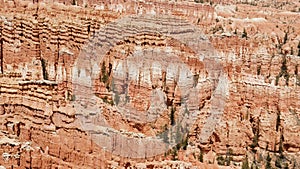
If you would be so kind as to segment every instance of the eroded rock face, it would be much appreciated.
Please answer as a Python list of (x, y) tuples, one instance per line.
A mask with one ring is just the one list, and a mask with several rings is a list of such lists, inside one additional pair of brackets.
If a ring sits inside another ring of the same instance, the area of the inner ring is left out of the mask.
[[(210, 44), (200, 31), (187, 22), (183, 20), (168, 16), (149, 16), (141, 15), (125, 17), (109, 24), (97, 34), (83, 49), (75, 66), (75, 76), (73, 82), (75, 86), (74, 94), (78, 97), (76, 108), (83, 113), (77, 115), (82, 121), (82, 126), (85, 130), (93, 131), (94, 141), (116, 154), (127, 157), (136, 158), (144, 158), (164, 154), (169, 149), (179, 143), (187, 133), (198, 117), (202, 106), (201, 100), (205, 99), (202, 90), (203, 84), (211, 83), (213, 94), (211, 99), (213, 103), (210, 123), (215, 121), (217, 115), (222, 115), (224, 108), (224, 103), (228, 89), (228, 83), (224, 77), (220, 80), (220, 76), (224, 76), (220, 65)], [(93, 102), (90, 98), (94, 95), (94, 84), (98, 85), (97, 93), (103, 101), (116, 106), (105, 112), (106, 107), (96, 107), (97, 100)], [(142, 133), (153, 137), (139, 136), (132, 138), (110, 130), (109, 126), (120, 130), (125, 129), (131, 131), (145, 131)], [(209, 124), (202, 130), (205, 142), (213, 132), (215, 125)], [(92, 128), (98, 128), (99, 123), (104, 131), (98, 130), (96, 134)], [(105, 119), (101, 122), (94, 123), (94, 118)], [(87, 122), (82, 116), (89, 116), (91, 122)], [(179, 23), (176, 30), (172, 30), (173, 25)], [(82, 104), (82, 102), (89, 102), (88, 106)], [(162, 139), (154, 138), (159, 134)], [(139, 147), (136, 153), (133, 147)], [(118, 116), (118, 123), (114, 120)], [(126, 142), (127, 146), (122, 143)], [(87, 91), (83, 89), (91, 89)]]
[[(275, 161), (281, 154), (285, 157), (281, 162), (281, 166), (299, 167), (300, 135), (299, 112), (300, 108), (299, 71), (300, 60), (298, 56), (297, 46), (299, 41), (299, 21), (295, 12), (284, 12), (269, 1), (264, 3), (271, 5), (269, 10), (261, 11), (264, 2), (255, 2), (256, 6), (250, 4), (224, 5), (234, 3), (229, 1), (215, 6), (190, 2), (132, 1), (124, 2), (73, 1), (80, 6), (70, 6), (71, 2), (53, 3), (43, 2), (35, 3), (24, 1), (8, 1), (1, 4), (0, 33), (1, 60), (0, 91), (0, 155), (0, 165), (5, 167), (24, 168), (118, 168), (134, 166), (138, 168), (160, 168), (168, 166), (172, 168), (218, 168), (217, 163), (228, 163), (220, 156), (231, 158), (231, 167), (239, 168), (246, 155), (250, 164), (262, 167), (266, 166), (266, 158), (269, 152), (272, 159), (271, 165), (275, 166)], [(166, 140), (170, 141), (172, 133), (188, 133), (188, 147), (184, 146), (186, 140), (184, 134), (169, 145), (182, 144), (166, 152)], [(159, 142), (151, 141), (137, 142), (147, 138), (153, 138), (158, 135)], [(181, 123), (188, 124), (188, 132), (178, 127)], [(295, 2), (284, 5), (282, 9), (292, 9)], [(186, 112), (193, 119), (184, 121)], [(163, 135), (166, 129), (177, 131)], [(203, 162), (199, 162), (201, 153), (204, 157)], [(81, 54), (91, 54), (86, 58)]]

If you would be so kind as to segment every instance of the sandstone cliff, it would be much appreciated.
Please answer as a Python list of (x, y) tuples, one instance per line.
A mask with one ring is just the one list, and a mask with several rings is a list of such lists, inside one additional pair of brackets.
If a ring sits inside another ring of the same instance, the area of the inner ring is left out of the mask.
[[(20, 1), (2, 1), (0, 5), (0, 45), (1, 49), (0, 102), (0, 166), (16, 168), (126, 168), (131, 166), (137, 168), (162, 168), (168, 166), (172, 168), (224, 168), (227, 164), (234, 168), (240, 168), (246, 158), (250, 165), (265, 168), (269, 164), (274, 167), (282, 166), (299, 167), (300, 137), (300, 60), (298, 54), (300, 37), (299, 20), (299, 13), (295, 12), (298, 2), (280, 3), (257, 1), (225, 1), (221, 3), (214, 1), (199, 3), (192, 1), (171, 2), (167, 1), (103, 1), (56, 1), (52, 2)], [(169, 141), (167, 145), (176, 148), (165, 147), (166, 143), (155, 140), (143, 141), (160, 134)], [(174, 144), (169, 143), (172, 138), (172, 133), (185, 133), (180, 136), (176, 135)]]

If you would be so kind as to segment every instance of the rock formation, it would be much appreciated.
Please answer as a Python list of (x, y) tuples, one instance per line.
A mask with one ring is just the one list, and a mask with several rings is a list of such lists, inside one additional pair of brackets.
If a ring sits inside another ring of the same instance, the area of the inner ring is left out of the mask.
[(124, 167), (147, 168), (240, 168), (246, 161), (253, 167), (265, 168), (269, 165), (279, 167), (299, 168), (300, 138), (300, 47), (300, 25), (298, 9), (300, 2), (246, 1), (160, 1), (156, 0), (134, 1), (75, 1), (1, 1), (0, 8), (0, 155), (0, 168), (120, 168)]

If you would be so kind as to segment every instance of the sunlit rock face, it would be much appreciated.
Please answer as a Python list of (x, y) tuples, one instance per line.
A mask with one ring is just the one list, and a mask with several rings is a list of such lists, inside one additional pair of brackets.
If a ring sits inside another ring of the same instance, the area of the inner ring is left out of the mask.
[(246, 157), (252, 167), (264, 168), (267, 164), (267, 156), (270, 155), (272, 168), (279, 164), (291, 168), (299, 168), (300, 134), (299, 122), (300, 98), (300, 63), (298, 47), (300, 31), (299, 27), (300, 21), (298, 12), (299, 2), (271, 1), (228, 1), (205, 3), (197, 3), (193, 1), (88, 1), (64, 1), (57, 2), (34, 1), (2, 1), (0, 5), (0, 168), (83, 168), (126, 168), (130, 167), (143, 168), (226, 168), (217, 164), (228, 163), (220, 157), (231, 161), (228, 168), (240, 168)]
[[(168, 16), (143, 16), (132, 16), (126, 17), (109, 24), (93, 37), (80, 54), (75, 66), (75, 75), (73, 81), (75, 89), (74, 93), (77, 97), (75, 108), (79, 110), (77, 116), (81, 121), (82, 128), (92, 133), (95, 142), (118, 155), (134, 158), (143, 158), (163, 154), (184, 139), (198, 117), (203, 106), (203, 101), (209, 94), (216, 105), (210, 109), (217, 112), (211, 115), (222, 115), (228, 91), (228, 82), (223, 80), (219, 85), (220, 75), (224, 76), (216, 55), (209, 43), (200, 30), (183, 20)], [(210, 123), (215, 123), (205, 126), (202, 134), (206, 142), (216, 126), (216, 117), (211, 117)], [(132, 148), (124, 146), (124, 142), (128, 142), (133, 147), (141, 147), (138, 151), (131, 153)], [(94, 97), (107, 104), (100, 108), (95, 100), (90, 97)], [(202, 89), (206, 84), (209, 89), (209, 93)], [(176, 30), (171, 29), (175, 23), (179, 23)], [(215, 88), (221, 91), (214, 93)], [(81, 103), (89, 103), (88, 107)], [(218, 107), (217, 103), (223, 105)], [(100, 130), (93, 130), (95, 127)]]

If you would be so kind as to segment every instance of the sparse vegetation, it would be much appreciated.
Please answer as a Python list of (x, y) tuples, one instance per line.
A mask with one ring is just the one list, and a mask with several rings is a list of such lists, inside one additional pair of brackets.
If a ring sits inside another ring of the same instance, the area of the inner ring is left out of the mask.
[(300, 58), (300, 40), (298, 43), (297, 49), (298, 47), (298, 55)]
[(74, 95), (71, 96), (71, 101), (75, 101), (76, 100), (76, 96)]
[(296, 85), (300, 86), (300, 76), (298, 74), (296, 77)]
[(184, 113), (185, 115), (189, 115), (190, 114), (190, 110), (189, 112), (188, 108), (186, 104), (185, 107)]
[(130, 101), (130, 97), (126, 91), (125, 96), (125, 103), (129, 103)]
[(175, 124), (175, 115), (176, 109), (173, 105), (171, 108), (170, 117), (170, 124), (173, 125)]
[(280, 112), (277, 113), (276, 126), (276, 131), (277, 133), (280, 125)]
[(216, 158), (218, 165), (225, 165), (225, 161), (224, 157), (220, 155), (221, 156), (219, 156)]
[(70, 101), (75, 101), (76, 100), (76, 96), (73, 94), (69, 93), (69, 90), (67, 94), (67, 99)]
[(174, 161), (178, 160), (178, 150), (175, 148), (173, 148), (171, 153), (172, 155), (172, 160)]
[(109, 101), (107, 96), (106, 95), (103, 99), (102, 97), (103, 102), (107, 103), (113, 106), (114, 105), (114, 101), (113, 100)]
[(115, 105), (118, 105), (120, 100), (120, 96), (119, 96), (118, 92), (115, 92), (114, 97), (114, 101)]
[(256, 146), (257, 148), (258, 142), (258, 134), (254, 134), (256, 135), (254, 136), (252, 144), (250, 146), (253, 150)]
[[(181, 142), (183, 138), (183, 136), (182, 132), (183, 134), (182, 127), (178, 125), (176, 126), (175, 141), (176, 143), (180, 143)], [(178, 144), (177, 146), (179, 146)]]
[(279, 78), (281, 77), (277, 76), (276, 75), (275, 84), (276, 85), (278, 85), (279, 82)]
[(285, 163), (284, 165), (284, 169), (289, 169), (288, 164), (289, 163)]
[(46, 68), (47, 66), (47, 61), (43, 58), (41, 58), (41, 64), (42, 68), (43, 78), (44, 80), (48, 80), (48, 73)]
[(186, 150), (188, 145), (188, 136), (186, 136), (182, 141), (181, 146), (183, 150)]
[(300, 76), (298, 74), (298, 65), (299, 67), (298, 63), (296, 66), (295, 64), (295, 72), (294, 73), (296, 77), (296, 85), (300, 86)]
[(232, 149), (228, 149), (226, 153), (225, 158), (221, 155), (219, 155), (216, 159), (218, 164), (220, 165), (224, 165), (229, 166), (232, 160), (233, 160), (232, 155)]
[[(181, 142), (179, 143), (166, 153), (165, 152), (165, 156), (170, 155), (172, 156), (172, 159), (173, 161), (178, 160), (178, 150), (182, 149), (185, 150), (186, 150), (188, 143), (188, 136), (189, 138), (188, 134), (186, 137), (182, 138)], [(162, 135), (161, 135), (164, 140), (165, 143), (169, 143), (168, 133), (167, 132), (163, 132)], [(167, 129), (166, 127), (168, 126), (165, 126), (165, 129)]]
[(176, 145), (177, 150), (178, 150), (182, 148), (184, 150), (186, 150), (187, 149), (189, 136), (190, 135), (186, 134), (188, 135), (182, 134), (187, 132), (187, 129), (185, 129), (181, 126), (177, 125), (176, 127), (177, 129), (176, 131), (175, 142), (179, 144)]
[(203, 162), (203, 152), (200, 148), (199, 161), (202, 162)]
[(102, 63), (101, 72), (101, 83), (102, 81), (105, 85), (108, 81), (108, 75), (106, 70), (106, 66), (105, 62)]
[(287, 44), (286, 43), (288, 39), (288, 35), (286, 31), (285, 34), (283, 44)]
[(276, 157), (275, 164), (276, 167), (281, 168), (282, 168), (282, 164), (280, 163), (282, 163), (282, 159), (278, 157)]
[(198, 83), (199, 78), (199, 74), (197, 74), (193, 76), (193, 87), (196, 87)]
[(279, 74), (276, 76), (276, 80), (275, 85), (278, 85), (279, 79), (279, 78), (283, 76), (286, 80), (286, 85), (288, 85), (289, 78), (290, 76), (287, 70), (286, 60), (286, 56), (284, 56), (282, 62), (281, 70)]
[(260, 75), (261, 73), (261, 65), (258, 65), (257, 68), (257, 75)]
[(278, 151), (280, 155), (281, 158), (284, 158), (283, 151), (283, 138), (284, 140), (283, 135), (281, 131), (279, 146), (279, 150)]
[(253, 127), (253, 129), (254, 135), (252, 144), (249, 146), (253, 149), (251, 150), (254, 151), (254, 148), (258, 146), (259, 134), (259, 121), (257, 121), (257, 123), (256, 127)]
[(211, 30), (213, 33), (214, 34), (220, 31), (223, 32), (224, 32), (224, 30), (222, 26), (220, 25), (216, 25), (216, 26), (211, 29)]
[[(2, 28), (0, 27), (1, 38), (0, 39), (0, 65), (1, 73), (3, 74), (4, 73), (3, 66), (3, 61), (4, 63), (3, 59), (4, 55), (3, 57), (3, 43), (2, 32)], [(300, 50), (299, 51), (300, 53)]]
[(271, 164), (272, 157), (271, 159), (269, 152), (266, 159), (266, 162), (265, 169), (272, 169)]
[(194, 0), (195, 3), (204, 3), (204, 0)]
[(249, 169), (249, 165), (248, 158), (247, 155), (243, 161), (242, 165), (242, 169)]
[(162, 138), (165, 143), (169, 143), (169, 138), (167, 130), (168, 127), (166, 126), (168, 125), (164, 125), (162, 129), (162, 133), (160, 134), (160, 138)]
[(229, 148), (226, 153), (225, 160), (225, 165), (228, 166), (229, 166), (232, 160), (233, 160), (232, 156), (233, 152), (233, 150)]
[(243, 29), (242, 38), (246, 38), (247, 41), (248, 38), (247, 33), (245, 28)]
[(108, 97), (106, 96), (102, 99), (104, 101), (102, 102), (108, 103)]

